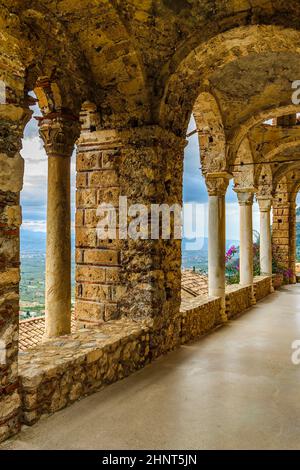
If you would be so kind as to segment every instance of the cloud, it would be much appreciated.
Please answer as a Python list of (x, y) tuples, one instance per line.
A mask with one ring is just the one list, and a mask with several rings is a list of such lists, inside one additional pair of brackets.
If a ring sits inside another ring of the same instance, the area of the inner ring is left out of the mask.
[[(21, 154), (25, 161), (25, 168), (23, 189), (21, 193), (21, 201), (23, 216), (26, 221), (28, 230), (34, 231), (37, 227), (41, 228), (40, 221), (46, 221), (47, 203), (47, 186), (48, 158), (45, 151), (43, 143), (38, 134), (38, 126), (33, 117), (28, 124), (22, 142), (22, 147)], [(71, 164), (71, 207), (72, 219), (74, 219), (75, 207), (75, 154), (73, 153)], [(29, 225), (29, 221), (33, 222), (32, 226)]]
[[(189, 138), (187, 147), (185, 148), (184, 163), (183, 186), (183, 202), (207, 202), (208, 198), (207, 192), (204, 180), (201, 171), (199, 143), (197, 134), (195, 134)], [(190, 132), (195, 129), (196, 125), (193, 119), (191, 119), (189, 127), (188, 132)]]
[(22, 224), (22, 228), (23, 230), (27, 230), (33, 232), (37, 232), (46, 233), (46, 221), (44, 220), (23, 220)]

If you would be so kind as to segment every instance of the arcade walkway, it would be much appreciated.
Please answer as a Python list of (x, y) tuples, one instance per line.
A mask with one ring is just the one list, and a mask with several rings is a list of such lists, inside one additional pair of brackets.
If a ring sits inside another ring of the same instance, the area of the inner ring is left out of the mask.
[(18, 436), (2, 445), (2, 448), (17, 449), (226, 449), (234, 448), (247, 449), (300, 449), (300, 365), (293, 365), (291, 359), (292, 352), (291, 343), (296, 339), (300, 339), (300, 285), (283, 288), (262, 301), (241, 317), (200, 340), (168, 355), (121, 382), (116, 383), (97, 393), (48, 418), (42, 420), (31, 428), (24, 429)]

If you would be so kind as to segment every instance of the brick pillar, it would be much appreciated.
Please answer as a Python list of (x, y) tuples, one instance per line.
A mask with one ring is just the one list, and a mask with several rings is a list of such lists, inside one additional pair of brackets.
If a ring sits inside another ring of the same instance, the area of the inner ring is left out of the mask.
[[(97, 206), (102, 203), (110, 203), (118, 208), (119, 196), (126, 196), (128, 205), (140, 203), (148, 207), (155, 203), (182, 204), (182, 181), (184, 140), (178, 138), (158, 126), (150, 126), (119, 131), (113, 130), (99, 130), (99, 119), (94, 106), (85, 103), (82, 114), (83, 129), (78, 144), (77, 164), (76, 269), (76, 317), (81, 323), (94, 324), (123, 316), (141, 320), (147, 319), (155, 322), (159, 330), (163, 330), (162, 325), (166, 323), (179, 312), (180, 300), (181, 266), (181, 240), (121, 239), (99, 240), (96, 229), (99, 218), (97, 214)], [(156, 344), (164, 340), (156, 337)]]
[(20, 277), (19, 238), (19, 227), (21, 223), (21, 212), (19, 195), (23, 182), (23, 160), (19, 153), (22, 144), (23, 130), (26, 123), (30, 117), (31, 113), (28, 109), (9, 102), (5, 104), (0, 104), (0, 234), (0, 442), (18, 432), (20, 425), (20, 404), (18, 374), (18, 335), (19, 313), (19, 281)]
[(292, 227), (295, 223), (296, 217), (292, 218), (292, 207), (290, 203), (288, 190), (287, 188), (282, 190), (277, 191), (274, 198), (273, 207), (272, 241), (273, 250), (273, 254), (280, 268), (287, 271), (293, 267), (292, 264), (293, 255), (291, 255), (291, 241), (293, 237), (293, 232)]
[(295, 200), (292, 202), (290, 202), (289, 215), (289, 235), (290, 233), (289, 240), (289, 264), (291, 273), (290, 282), (294, 284), (294, 283), (298, 282), (296, 280), (296, 202)]
[(111, 239), (105, 240), (98, 239), (96, 230), (99, 219), (97, 215), (97, 206), (102, 203), (110, 203), (117, 207), (119, 200), (119, 180), (118, 175), (121, 155), (120, 144), (114, 131), (95, 131), (99, 121), (94, 105), (86, 103), (81, 114), (82, 126), (82, 132), (78, 144), (76, 162), (77, 175), (76, 182), (76, 301), (75, 309), (76, 319), (86, 325), (101, 323), (119, 317), (118, 300), (122, 288), (120, 284), (120, 249), (118, 240)]

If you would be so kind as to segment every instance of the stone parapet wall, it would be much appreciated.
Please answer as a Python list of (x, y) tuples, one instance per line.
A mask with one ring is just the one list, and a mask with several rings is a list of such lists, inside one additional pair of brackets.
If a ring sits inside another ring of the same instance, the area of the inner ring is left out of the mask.
[(199, 297), (188, 301), (185, 301), (181, 308), (181, 344), (183, 344), (200, 337), (218, 326), (223, 322), (220, 314), (222, 305), (221, 304), (221, 298), (213, 297)]
[(227, 318), (231, 319), (239, 315), (246, 310), (251, 307), (252, 303), (252, 287), (250, 286), (242, 287), (238, 284), (234, 284), (226, 287), (225, 306)]
[(273, 287), (274, 289), (278, 289), (282, 286), (284, 282), (284, 278), (283, 274), (274, 274), (272, 277), (272, 281)]
[(272, 276), (258, 276), (254, 277), (254, 293), (256, 301), (258, 301), (269, 295), (272, 290)]
[(114, 382), (127, 376), (145, 365), (149, 362), (149, 336), (147, 327), (127, 320), (105, 323), (101, 328), (85, 329), (71, 335), (47, 342), (32, 350), (20, 354), (19, 363), (23, 412), (22, 421), (29, 425), (33, 424), (45, 414), (53, 413), (67, 406), (76, 400), (97, 390), (106, 385)]
[[(221, 316), (222, 304), (221, 298), (213, 297), (198, 297), (183, 301), (179, 314), (171, 319), (167, 325), (164, 320), (158, 329), (157, 322), (142, 321), (138, 322), (128, 319), (124, 319), (107, 322), (91, 329), (82, 329), (73, 334), (43, 343), (33, 349), (19, 353), (19, 369), (22, 406), (22, 422), (31, 426), (44, 415), (53, 413), (71, 404), (75, 401), (133, 373), (158, 357), (211, 331), (222, 324), (223, 320)], [(230, 286), (226, 295), (227, 304), (231, 303), (235, 308), (227, 311), (228, 317), (232, 318), (248, 308), (251, 304), (252, 295), (250, 287)], [(269, 278), (255, 280), (261, 291), (267, 292), (266, 284)]]

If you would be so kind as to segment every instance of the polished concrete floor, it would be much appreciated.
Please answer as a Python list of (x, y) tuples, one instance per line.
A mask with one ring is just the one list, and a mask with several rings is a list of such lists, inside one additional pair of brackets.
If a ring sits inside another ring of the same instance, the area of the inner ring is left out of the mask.
[(284, 287), (255, 306), (241, 317), (200, 340), (164, 357), (123, 381), (116, 383), (54, 415), (43, 419), (33, 427), (24, 429), (18, 436), (5, 444), (5, 448), (16, 449), (300, 449), (300, 366), (292, 363), (292, 342), (300, 337), (300, 285)]

